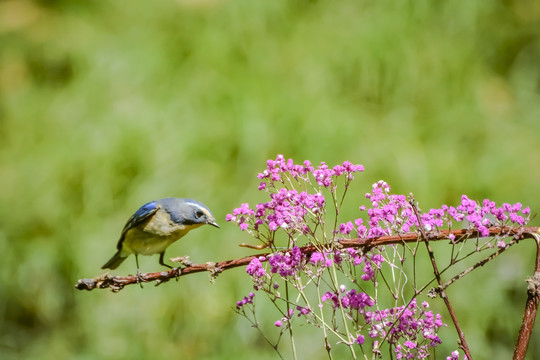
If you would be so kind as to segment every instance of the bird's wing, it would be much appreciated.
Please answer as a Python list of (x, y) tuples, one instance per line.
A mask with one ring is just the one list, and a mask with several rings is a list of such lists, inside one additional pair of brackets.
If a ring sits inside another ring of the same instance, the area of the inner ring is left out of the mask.
[(146, 220), (156, 213), (161, 206), (157, 204), (156, 200), (151, 202), (147, 203), (140, 207), (129, 219), (124, 227), (120, 238), (117, 245), (117, 249), (120, 250), (122, 247), (122, 243), (124, 239), (126, 232), (130, 229), (136, 226), (142, 222)]

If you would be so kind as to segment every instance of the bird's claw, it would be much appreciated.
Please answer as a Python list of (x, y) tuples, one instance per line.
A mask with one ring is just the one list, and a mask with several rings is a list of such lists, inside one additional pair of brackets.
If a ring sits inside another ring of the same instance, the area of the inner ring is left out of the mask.
[(137, 282), (141, 288), (143, 288), (142, 283), (145, 279), (144, 276), (138, 268), (137, 270)]

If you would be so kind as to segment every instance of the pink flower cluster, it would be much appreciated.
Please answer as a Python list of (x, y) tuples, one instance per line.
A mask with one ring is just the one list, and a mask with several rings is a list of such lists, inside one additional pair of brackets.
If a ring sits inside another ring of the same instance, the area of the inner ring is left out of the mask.
[(246, 230), (249, 226), (249, 222), (251, 218), (256, 213), (250, 208), (248, 203), (244, 203), (238, 208), (234, 209), (232, 214), (226, 214), (226, 221), (233, 221), (237, 223), (242, 231)]
[[(466, 221), (470, 224), (470, 228), (478, 230), (481, 236), (489, 236), (489, 226), (515, 225), (522, 226), (529, 220), (530, 207), (522, 208), (521, 203), (511, 204), (505, 203), (500, 207), (488, 199), (483, 200), (482, 204), (470, 199), (466, 195), (462, 195), (460, 205), (456, 207), (444, 205), (440, 208), (430, 210), (421, 214), (422, 225), (428, 231), (439, 229), (446, 225), (450, 226), (453, 221)], [(355, 229), (359, 238), (373, 238), (381, 236), (410, 232), (412, 228), (419, 226), (418, 220), (411, 206), (404, 195), (390, 194), (390, 187), (386, 182), (380, 181), (373, 185), (373, 191), (365, 195), (371, 202), (371, 207), (367, 209), (369, 227), (365, 226), (362, 217), (355, 220), (356, 228), (350, 221), (339, 226), (338, 232), (344, 235), (348, 235)], [(367, 207), (361, 206), (360, 209), (365, 211)]]
[(253, 299), (255, 295), (253, 292), (250, 292), (248, 296), (245, 296), (242, 300), (238, 301), (237, 300), (236, 306), (238, 310), (242, 308), (244, 305), (249, 304), (253, 304)]
[[(408, 305), (385, 309), (375, 307), (376, 300), (363, 290), (364, 284), (357, 279), (374, 282), (365, 287), (370, 289), (377, 286), (377, 275), (386, 260), (376, 247), (367, 253), (353, 248), (339, 249), (330, 241), (308, 256), (296, 244), (297, 238), (307, 238), (307, 244), (322, 246), (317, 234), (325, 229), (326, 201), (321, 191), (332, 191), (332, 200), (336, 202), (337, 177), (345, 176), (345, 188), (354, 177), (354, 173), (364, 171), (363, 165), (354, 165), (347, 161), (331, 168), (323, 162), (316, 168), (307, 160), (302, 164), (295, 164), (292, 159), (285, 160), (282, 154), (275, 159), (267, 161), (267, 168), (257, 176), (262, 180), (258, 188), (269, 193), (269, 201), (257, 204), (253, 210), (246, 202), (226, 216), (226, 220), (235, 223), (276, 251), (273, 232), (282, 229), (289, 235), (289, 249), (252, 259), (246, 269), (253, 282), (255, 290), (262, 290), (276, 300), (291, 302), (290, 298), (283, 299), (278, 291), (280, 280), (293, 285), (296, 290), (303, 291), (302, 281), (306, 277), (316, 286), (329, 286), (324, 289), (317, 289), (323, 294), (318, 305), (327, 309), (340, 309), (354, 322), (355, 328), (353, 335), (356, 343), (362, 347), (369, 335), (375, 347), (383, 339), (391, 344), (397, 359), (420, 359), (429, 357), (429, 350), (441, 343), (438, 332), (443, 325), (440, 315), (428, 310), (426, 301), (419, 306), (414, 298)], [(359, 207), (367, 216), (343, 223), (333, 232), (348, 236), (354, 236), (354, 231), (359, 238), (373, 238), (416, 231), (420, 225), (427, 231), (435, 231), (445, 227), (452, 228), (453, 222), (465, 222), (470, 229), (477, 230), (481, 236), (490, 236), (489, 227), (513, 225), (524, 226), (530, 219), (530, 208), (517, 203), (513, 205), (506, 203), (499, 207), (488, 198), (479, 203), (463, 195), (460, 204), (456, 207), (444, 205), (420, 214), (420, 222), (406, 195), (392, 194), (389, 184), (379, 180), (365, 196), (371, 204)], [(344, 284), (338, 289), (321, 280), (330, 267), (345, 274), (356, 288), (348, 291)], [(282, 312), (283, 317), (273, 324), (277, 327), (290, 327), (295, 311), (288, 306), (288, 313)], [(254, 293), (250, 294), (236, 303), (238, 312), (246, 313), (241, 307), (253, 303)], [(298, 316), (315, 316), (309, 307), (296, 306)], [(299, 189), (315, 189), (313, 194), (295, 189), (297, 183)], [(507, 245), (500, 239), (496, 246), (502, 248)], [(449, 359), (458, 359), (457, 351)], [(353, 269), (349, 275), (345, 271)]]
[(314, 171), (314, 168), (309, 160), (304, 161), (303, 165), (294, 164), (293, 159), (284, 160), (284, 155), (278, 154), (275, 160), (267, 159), (267, 168), (256, 176), (260, 179), (267, 179), (271, 182), (283, 182), (283, 175), (287, 174), (294, 179), (304, 176)]
[[(311, 184), (310, 175), (320, 187), (330, 188), (337, 176), (345, 175), (348, 182), (354, 178), (353, 174), (364, 170), (363, 165), (354, 165), (348, 161), (330, 168), (323, 162), (316, 170), (307, 159), (302, 165), (295, 164), (292, 159), (285, 160), (283, 155), (278, 155), (276, 160), (267, 160), (267, 169), (258, 174), (258, 178), (268, 181), (259, 184), (259, 190), (271, 188), (270, 195), (270, 201), (257, 204), (255, 209), (251, 209), (247, 203), (242, 204), (239, 208), (234, 209), (232, 214), (227, 214), (226, 221), (237, 223), (242, 231), (251, 229), (258, 233), (260, 225), (266, 225), (270, 231), (275, 231), (280, 228), (309, 233), (309, 228), (306, 218), (308, 214), (314, 216), (322, 212), (326, 204), (324, 196), (319, 192), (312, 194), (305, 191), (300, 192), (294, 189), (290, 189), (285, 182), (286, 179), (300, 180), (306, 184)], [(275, 183), (281, 183), (284, 187), (278, 189)]]
[(384, 261), (384, 257), (380, 254), (373, 253), (362, 255), (355, 249), (351, 248), (348, 248), (343, 250), (325, 251), (324, 253), (318, 252), (313, 252), (310, 257), (309, 262), (311, 265), (318, 266), (322, 268), (326, 268), (331, 267), (334, 263), (337, 265), (341, 265), (343, 259), (351, 263), (355, 266), (358, 266), (364, 263), (363, 273), (360, 278), (365, 281), (373, 280), (375, 276), (375, 270), (380, 269), (381, 265)]
[(301, 251), (299, 247), (294, 246), (290, 252), (281, 253), (277, 252), (264, 257), (256, 258), (252, 259), (246, 268), (246, 273), (252, 277), (256, 289), (260, 289), (265, 282), (270, 279), (261, 262), (267, 260), (270, 267), (270, 273), (279, 275), (284, 278), (295, 276), (297, 272), (302, 270), (306, 261), (305, 256)]
[[(451, 353), (451, 356), (447, 356), (446, 359), (447, 360), (459, 360), (460, 358), (459, 352), (460, 351), (456, 350)], [(465, 355), (463, 355), (463, 360), (468, 360), (468, 357)]]
[[(290, 322), (293, 317), (294, 313), (294, 309), (289, 309), (286, 315), (279, 320), (277, 320), (274, 324), (274, 326), (279, 327), (280, 327), (285, 323)], [(297, 306), (296, 309), (298, 312), (297, 316), (299, 317), (301, 316), (305, 316), (311, 313), (311, 309), (308, 307)]]
[(318, 185), (328, 188), (332, 185), (334, 176), (340, 176), (345, 173), (347, 180), (352, 180), (354, 177), (354, 172), (360, 172), (364, 171), (364, 167), (361, 165), (354, 165), (348, 161), (346, 161), (341, 165), (337, 165), (332, 168), (328, 167), (325, 162), (321, 162), (321, 165), (317, 169), (313, 171), (313, 175)]
[(320, 265), (322, 268), (331, 267), (335, 261), (336, 265), (341, 265), (342, 259), (339, 249), (334, 251), (327, 251), (323, 253), (319, 252), (314, 252), (311, 254), (309, 262), (313, 265), (318, 266)]
[(374, 280), (375, 276), (375, 272), (374, 265), (378, 269), (380, 269), (381, 265), (384, 261), (384, 257), (380, 254), (370, 254), (369, 257), (369, 261), (367, 260), (368, 256), (366, 255), (361, 258), (362, 262), (364, 262), (363, 274), (361, 276), (361, 280), (367, 281)]
[(270, 194), (271, 200), (265, 203), (258, 203), (255, 210), (250, 209), (248, 204), (242, 204), (240, 208), (234, 209), (232, 214), (226, 215), (226, 221), (236, 222), (239, 226), (241, 230), (247, 230), (252, 223), (254, 231), (258, 231), (260, 225), (266, 224), (271, 231), (275, 231), (279, 228), (297, 230), (306, 233), (309, 229), (306, 223), (305, 217), (308, 212), (315, 214), (319, 213), (325, 206), (325, 198), (321, 193), (309, 194), (304, 191), (299, 193), (295, 190), (289, 190), (282, 188), (278, 192)]
[(263, 267), (261, 262), (259, 258), (254, 258), (248, 265), (246, 268), (246, 272), (251, 276), (256, 278), (260, 278), (264, 276), (266, 273), (265, 269)]
[[(296, 181), (299, 177), (309, 182), (309, 173), (313, 176), (318, 185), (328, 188), (332, 185), (334, 176), (346, 175), (348, 180), (352, 180), (355, 172), (363, 172), (365, 168), (361, 165), (355, 165), (346, 160), (342, 165), (337, 165), (330, 169), (323, 161), (317, 169), (314, 168), (309, 160), (304, 161), (303, 165), (295, 164), (292, 159), (285, 160), (284, 156), (280, 154), (275, 159), (267, 161), (267, 167), (263, 172), (258, 174), (258, 179), (267, 179), (269, 186), (275, 186), (274, 183), (279, 182), (284, 183), (284, 178), (289, 176)], [(267, 184), (263, 181), (259, 186), (259, 190), (267, 189)]]
[(369, 336), (373, 338), (378, 337), (382, 338), (387, 337), (389, 343), (397, 345), (395, 346), (396, 359), (408, 359), (412, 358), (419, 359), (429, 357), (429, 347), (435, 347), (442, 342), (437, 335), (439, 328), (447, 325), (442, 322), (440, 314), (434, 314), (430, 311), (427, 311), (428, 303), (424, 302), (420, 308), (417, 304), (416, 299), (413, 299), (407, 307), (402, 306), (398, 307), (370, 312), (369, 311), (364, 314), (366, 322), (370, 327)]
[(362, 310), (359, 312), (363, 312), (364, 308), (373, 306), (374, 302), (368, 294), (362, 292), (358, 293), (354, 288), (348, 292), (340, 297), (337, 293), (327, 292), (320, 298), (323, 303), (328, 300), (332, 300), (332, 307), (335, 309), (341, 307), (347, 309), (351, 309)]
[(271, 273), (279, 273), (281, 277), (285, 278), (289, 276), (294, 276), (297, 271), (301, 270), (305, 262), (305, 255), (301, 252), (299, 247), (295, 246), (290, 252), (282, 253), (274, 253), (268, 256), (268, 261), (270, 268)]
[[(461, 204), (455, 208), (444, 205), (440, 210), (449, 214), (455, 221), (466, 220), (479, 231), (482, 236), (489, 236), (489, 231), (488, 227), (494, 225), (514, 225), (523, 226), (529, 220), (522, 215), (530, 215), (530, 207), (523, 208), (521, 203), (510, 204), (505, 203), (500, 207), (496, 206), (495, 202), (488, 199), (484, 199), (481, 205), (475, 201), (470, 199), (466, 195), (462, 195)], [(494, 219), (498, 220), (495, 223)]]
[(261, 256), (262, 257), (252, 259), (246, 268), (246, 273), (252, 277), (253, 285), (255, 290), (259, 290), (263, 288), (267, 281), (269, 277), (266, 271), (261, 262), (266, 260), (266, 258)]
[[(405, 196), (401, 195), (390, 194), (390, 187), (385, 181), (380, 181), (372, 185), (372, 192), (365, 195), (366, 198), (371, 201), (371, 206), (367, 211), (369, 217), (368, 226), (364, 225), (364, 221), (361, 217), (354, 221), (354, 225), (350, 221), (340, 225), (338, 232), (347, 236), (355, 229), (359, 237), (366, 238), (373, 238), (392, 234), (394, 232), (400, 233), (409, 231), (412, 226), (417, 224), (417, 220), (414, 216), (412, 209)], [(360, 206), (361, 211), (367, 210), (365, 206)]]

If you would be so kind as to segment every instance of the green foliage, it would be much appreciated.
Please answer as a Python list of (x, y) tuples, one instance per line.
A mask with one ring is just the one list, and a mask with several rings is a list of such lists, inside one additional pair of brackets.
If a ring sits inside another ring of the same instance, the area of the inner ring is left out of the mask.
[[(0, 2), (0, 250), (2, 257), (0, 277), (0, 358), (108, 359), (123, 358), (275, 358), (271, 350), (232, 309), (236, 300), (249, 291), (250, 282), (240, 269), (226, 272), (212, 286), (205, 275), (193, 275), (160, 287), (128, 288), (117, 294), (103, 292), (79, 293), (72, 287), (78, 278), (100, 274), (99, 266), (111, 255), (124, 222), (143, 202), (167, 196), (193, 197), (209, 205), (223, 229), (201, 228), (171, 247), (168, 256), (189, 254), (196, 263), (250, 255), (251, 251), (235, 246), (249, 238), (223, 219), (241, 201), (257, 202), (256, 175), (266, 160), (280, 153), (299, 161), (338, 163), (346, 160), (366, 166), (348, 197), (361, 202), (371, 183), (384, 178), (398, 194), (412, 192), (425, 209), (445, 203), (455, 205), (462, 193), (499, 202), (522, 202), (538, 213), (540, 106), (540, 9), (536, 1), (431, 2), (349, 1), (250, 1), (186, 0), (150, 3), (142, 1), (81, 2), (15, 0)], [(533, 271), (531, 244), (523, 243), (450, 291), (472, 351), (480, 358), (508, 359), (519, 327), (526, 294), (523, 279)], [(325, 354), (312, 345), (321, 341), (308, 338), (298, 341), (305, 357)], [(158, 271), (157, 257), (140, 259), (143, 271)], [(529, 349), (531, 359), (540, 357), (540, 342), (534, 340)], [(134, 262), (126, 261), (117, 274), (134, 273)], [(344, 216), (356, 213), (357, 203), (348, 202)], [(456, 345), (445, 343), (448, 354)]]

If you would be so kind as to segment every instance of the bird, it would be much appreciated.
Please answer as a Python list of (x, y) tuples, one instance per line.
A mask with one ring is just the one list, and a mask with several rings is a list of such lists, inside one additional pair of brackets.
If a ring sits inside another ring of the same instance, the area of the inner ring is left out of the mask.
[(136, 259), (137, 271), (140, 275), (138, 255), (150, 255), (159, 254), (159, 264), (169, 268), (173, 268), (163, 262), (165, 251), (170, 245), (184, 236), (191, 230), (206, 224), (220, 228), (208, 207), (194, 199), (169, 197), (149, 202), (143, 205), (129, 218), (122, 231), (117, 244), (117, 251), (108, 262), (103, 265), (101, 269), (116, 269), (129, 255), (134, 254)]

